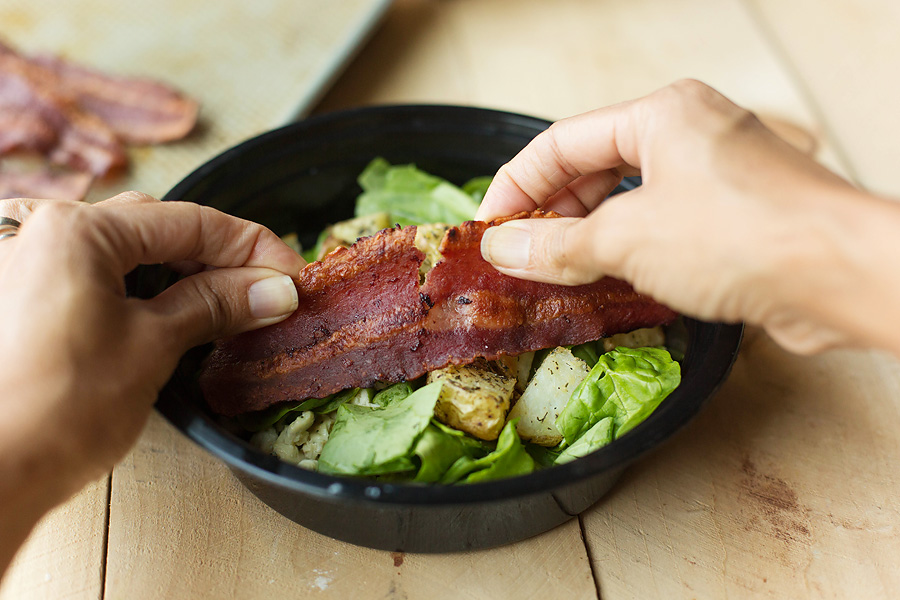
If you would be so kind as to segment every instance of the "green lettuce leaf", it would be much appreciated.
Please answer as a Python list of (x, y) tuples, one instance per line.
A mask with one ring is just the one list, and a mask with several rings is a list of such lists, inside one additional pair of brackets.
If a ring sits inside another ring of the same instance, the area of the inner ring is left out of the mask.
[(358, 392), (358, 388), (352, 388), (321, 398), (313, 398), (300, 401), (279, 404), (264, 410), (236, 416), (237, 423), (247, 431), (257, 432), (272, 426), (290, 413), (312, 410), (320, 415), (335, 411), (338, 406), (351, 398)]
[(380, 391), (374, 395), (371, 402), (380, 406), (387, 406), (396, 402), (404, 399), (413, 393), (413, 387), (406, 381), (394, 384)]
[(329, 232), (328, 227), (319, 233), (317, 240), (314, 246), (303, 251), (301, 255), (308, 264), (316, 261), (318, 256), (320, 253), (325, 240), (329, 237)]
[(412, 459), (412, 453), (416, 443), (429, 424), (441, 389), (441, 383), (437, 382), (423, 387), (405, 398), (385, 407), (375, 408), (344, 404), (338, 410), (334, 426), (319, 458), (318, 471), (329, 474), (360, 475), (378, 475), (415, 470), (415, 465)]
[(449, 434), (433, 425), (429, 425), (415, 445), (414, 454), (420, 459), (420, 467), (414, 479), (415, 482), (426, 483), (439, 482), (446, 472), (458, 459), (469, 455), (467, 448), (461, 439), (457, 436)]
[(573, 355), (585, 361), (589, 367), (593, 367), (599, 359), (599, 356), (603, 353), (597, 342), (593, 341), (569, 347)]
[(537, 466), (542, 468), (546, 468), (554, 465), (561, 452), (559, 446), (552, 448), (530, 443), (525, 443), (524, 446), (526, 450), (534, 460)]
[[(479, 203), (472, 195), (443, 179), (420, 170), (413, 165), (392, 165), (382, 158), (375, 158), (359, 176), (358, 181), (364, 192), (357, 197), (355, 215), (360, 216), (384, 211), (391, 215), (391, 221), (404, 226), (433, 223), (444, 223), (453, 225), (473, 219)], [(478, 193), (478, 185), (472, 185), (473, 193)]]
[(554, 464), (563, 464), (584, 456), (610, 443), (613, 439), (613, 431), (614, 425), (612, 417), (605, 417), (598, 422), (573, 443), (562, 451), (555, 459)]
[(480, 204), (493, 178), (492, 176), (482, 176), (471, 179), (462, 186), (462, 190), (473, 198), (476, 202)]
[(459, 483), (472, 483), (500, 479), (530, 473), (535, 469), (535, 462), (526, 450), (519, 437), (515, 427), (517, 419), (513, 419), (506, 424), (498, 439), (496, 447), (492, 452), (480, 458), (473, 458), (469, 456), (464, 456), (458, 459), (449, 469), (441, 480), (444, 484)]
[(644, 420), (680, 383), (680, 367), (663, 348), (647, 348), (631, 349), (620, 347), (602, 355), (587, 377), (576, 389), (555, 423), (564, 438), (565, 445), (569, 446), (604, 418), (612, 417), (614, 429), (614, 438), (618, 438)]

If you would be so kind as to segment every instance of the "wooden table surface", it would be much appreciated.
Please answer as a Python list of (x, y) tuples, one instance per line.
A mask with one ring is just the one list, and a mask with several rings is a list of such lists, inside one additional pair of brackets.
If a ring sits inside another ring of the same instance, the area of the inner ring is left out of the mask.
[[(242, 488), (225, 468), (155, 415), (134, 450), (108, 475), (47, 516), (18, 555), (0, 588), (0, 598), (251, 598), (276, 597), (370, 598), (890, 598), (900, 587), (900, 369), (893, 359), (873, 352), (841, 351), (814, 357), (790, 356), (758, 331), (750, 329), (730, 379), (701, 416), (660, 450), (631, 468), (603, 501), (569, 522), (536, 538), (493, 550), (443, 555), (400, 555), (351, 546), (305, 530), (275, 513)], [(814, 143), (820, 160), (868, 189), (900, 197), (900, 113), (895, 106), (900, 88), (900, 5), (892, 0), (603, 0), (397, 0), (375, 36), (316, 108), (316, 112), (373, 103), (441, 102), (486, 106), (557, 118), (644, 94), (682, 76), (702, 79), (760, 114), (800, 144)]]

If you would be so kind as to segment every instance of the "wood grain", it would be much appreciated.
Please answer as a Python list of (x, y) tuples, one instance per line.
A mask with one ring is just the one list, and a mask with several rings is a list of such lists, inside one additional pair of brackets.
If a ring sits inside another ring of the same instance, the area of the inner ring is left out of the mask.
[(102, 599), (105, 562), (109, 482), (108, 476), (90, 484), (74, 497), (48, 514), (35, 528), (17, 555), (0, 585), (0, 600), (20, 600), (28, 598), (79, 599)]
[(577, 519), (531, 540), (493, 550), (445, 555), (400, 554), (367, 549), (340, 542), (302, 528), (265, 506), (236, 481), (222, 464), (191, 443), (156, 414), (133, 452), (117, 467), (113, 481), (106, 597), (111, 599), (202, 598), (255, 598), (271, 595), (294, 597), (314, 594), (323, 598), (470, 598), (527, 597), (531, 594), (577, 598), (595, 598), (594, 584)]
[(798, 128), (820, 140), (818, 158), (841, 175), (849, 171), (826, 141), (822, 127), (776, 51), (739, 0), (728, 0), (713, 3), (701, 0), (666, 3), (655, 0), (569, 0), (553, 2), (538, 0), (457, 0), (443, 3), (424, 0), (398, 0), (370, 43), (318, 105), (317, 112), (364, 104), (399, 103), (461, 103), (502, 109), (556, 119), (645, 95), (681, 78), (696, 78), (714, 86), (738, 103), (770, 119)]
[(666, 448), (632, 470), (607, 501), (583, 515), (603, 598), (658, 597), (663, 598), (889, 598), (900, 585), (896, 560), (900, 553), (900, 437), (900, 369), (894, 360), (874, 353), (844, 351), (808, 358), (789, 355), (761, 334), (745, 347), (726, 386), (702, 416)]
[(831, 142), (840, 147), (857, 181), (871, 190), (900, 198), (900, 177), (896, 172), (900, 157), (900, 116), (895, 100), (900, 93), (900, 71), (896, 62), (900, 53), (900, 38), (897, 34), (900, 21), (900, 3), (889, 0), (804, 0), (785, 2), (774, 0), (746, 0), (750, 15), (769, 33), (772, 48), (781, 55), (785, 68), (789, 69), (812, 109), (817, 113)]

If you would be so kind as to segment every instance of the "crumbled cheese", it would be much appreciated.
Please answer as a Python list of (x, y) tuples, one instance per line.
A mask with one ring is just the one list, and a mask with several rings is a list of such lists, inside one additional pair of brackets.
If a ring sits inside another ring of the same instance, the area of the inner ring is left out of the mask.
[(286, 421), (279, 433), (274, 426), (258, 432), (251, 437), (250, 443), (264, 452), (277, 456), (281, 460), (312, 470), (316, 470), (318, 458), (324, 445), (327, 441), (335, 420), (335, 413), (317, 415), (310, 411), (303, 411), (292, 420)]

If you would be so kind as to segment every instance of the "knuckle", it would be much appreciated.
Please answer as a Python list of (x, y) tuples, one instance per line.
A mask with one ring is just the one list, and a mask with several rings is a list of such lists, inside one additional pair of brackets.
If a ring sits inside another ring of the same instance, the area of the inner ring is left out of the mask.
[(710, 86), (696, 79), (688, 78), (684, 78), (676, 81), (671, 84), (668, 89), (672, 90), (677, 96), (683, 98), (704, 99), (716, 93)]
[(184, 281), (191, 281), (198, 304), (207, 316), (209, 325), (211, 330), (217, 332), (227, 331), (231, 329), (234, 321), (233, 312), (225, 289), (211, 287), (203, 278), (195, 277)]
[(565, 134), (563, 130), (566, 125), (563, 121), (557, 121), (550, 126), (546, 131), (546, 144), (549, 151), (552, 162), (551, 168), (547, 171), (550, 175), (548, 181), (552, 189), (556, 189), (567, 183), (578, 176), (579, 174), (570, 161), (562, 147), (561, 141)]
[(567, 242), (567, 238), (565, 234), (566, 228), (558, 227), (553, 227), (548, 232), (536, 258), (543, 261), (545, 267), (552, 273), (562, 273), (569, 265), (571, 257), (571, 252)]
[(731, 129), (736, 132), (747, 131), (751, 131), (763, 126), (757, 115), (752, 111), (739, 107), (735, 107), (730, 119)]
[(154, 197), (139, 191), (129, 190), (116, 195), (110, 200), (115, 200), (121, 202), (133, 203), (137, 204), (141, 203), (155, 203), (160, 201)]
[(19, 206), (24, 203), (26, 199), (22, 198), (8, 198), (6, 199), (0, 199), (0, 215), (4, 216), (17, 214)]
[(49, 235), (58, 236), (80, 230), (77, 224), (86, 219), (90, 218), (88, 212), (82, 207), (63, 202), (49, 202), (44, 204), (29, 217), (27, 224), (32, 230), (40, 230), (43, 235)]
[(539, 256), (534, 258), (543, 262), (543, 268), (547, 274), (569, 285), (578, 285), (587, 283), (593, 280), (596, 269), (590, 258), (593, 254), (592, 247), (585, 247), (585, 240), (590, 245), (589, 239), (575, 234), (577, 225), (571, 225), (562, 227), (550, 227), (547, 233), (539, 251)]
[(698, 80), (692, 79), (683, 79), (675, 82), (659, 91), (657, 99), (667, 110), (674, 111), (683, 117), (694, 115), (697, 111), (720, 112), (726, 103), (725, 98), (713, 88)]

